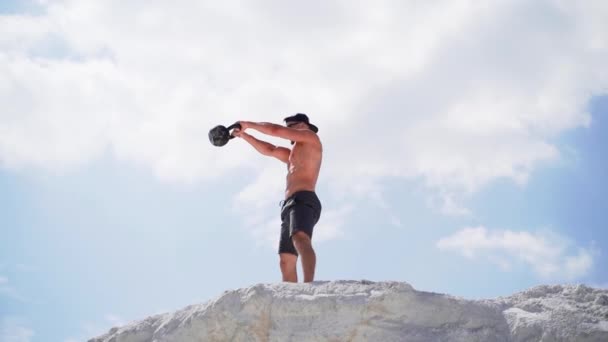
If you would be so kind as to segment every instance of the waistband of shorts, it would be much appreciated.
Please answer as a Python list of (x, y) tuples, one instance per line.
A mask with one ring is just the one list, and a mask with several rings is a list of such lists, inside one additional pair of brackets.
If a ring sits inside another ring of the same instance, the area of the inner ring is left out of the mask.
[(289, 201), (296, 198), (296, 197), (304, 195), (313, 196), (318, 201), (319, 201), (318, 197), (315, 191), (307, 190), (299, 190), (301, 191), (297, 191), (292, 194), (287, 198), (279, 202), (279, 206), (282, 207)]

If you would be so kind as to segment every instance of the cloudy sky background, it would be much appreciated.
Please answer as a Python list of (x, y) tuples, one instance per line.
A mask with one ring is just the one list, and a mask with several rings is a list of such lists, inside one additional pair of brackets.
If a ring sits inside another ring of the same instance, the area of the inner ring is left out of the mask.
[[(0, 341), (80, 341), (129, 321), (215, 298), (225, 290), (280, 280), (276, 251), (279, 228), (279, 205), (284, 189), (285, 166), (261, 155), (238, 139), (221, 148), (211, 146), (206, 135), (210, 128), (240, 120), (277, 122), (297, 112), (307, 113), (319, 128), (325, 154), (318, 190), (324, 208), (314, 239), (318, 257), (317, 280), (357, 279), (407, 281), (419, 289), (476, 298), (506, 295), (538, 284), (571, 283), (608, 287), (607, 181), (608, 77), (608, 5), (603, 1), (381, 1), (354, 4), (348, 1), (180, 1), (170, 4), (163, 1), (0, 1)], [(289, 147), (289, 142), (268, 138), (274, 143)]]

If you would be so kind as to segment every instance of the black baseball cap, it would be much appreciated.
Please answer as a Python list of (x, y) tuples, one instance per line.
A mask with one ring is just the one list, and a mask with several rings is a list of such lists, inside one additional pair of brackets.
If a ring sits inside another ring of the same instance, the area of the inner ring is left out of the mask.
[(317, 133), (319, 129), (318, 128), (318, 127), (310, 123), (307, 115), (302, 113), (296, 113), (298, 114), (288, 117), (287, 117), (283, 120), (287, 123), (292, 122), (303, 122), (307, 124), (313, 132)]

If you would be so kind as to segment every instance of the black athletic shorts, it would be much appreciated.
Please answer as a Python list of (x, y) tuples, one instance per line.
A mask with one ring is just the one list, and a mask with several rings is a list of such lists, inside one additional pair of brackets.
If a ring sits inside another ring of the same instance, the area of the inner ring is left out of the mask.
[(312, 239), (313, 229), (320, 217), (322, 207), (317, 195), (312, 191), (298, 191), (285, 200), (281, 209), (281, 236), (279, 246), (279, 253), (289, 253), (298, 255), (291, 238), (296, 231), (301, 231), (305, 233)]

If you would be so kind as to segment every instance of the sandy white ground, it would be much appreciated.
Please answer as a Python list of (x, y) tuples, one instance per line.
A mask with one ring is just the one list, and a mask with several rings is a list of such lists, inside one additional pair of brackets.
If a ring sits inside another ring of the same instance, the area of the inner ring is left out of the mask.
[(226, 292), (218, 298), (203, 304), (193, 305), (178, 311), (154, 316), (122, 327), (113, 328), (106, 334), (88, 342), (203, 341), (444, 341), (608, 341), (608, 290), (596, 289), (584, 286), (540, 286), (511, 296), (485, 300), (468, 300), (447, 295), (414, 290), (409, 284), (400, 282), (334, 281), (308, 284), (263, 284)]

